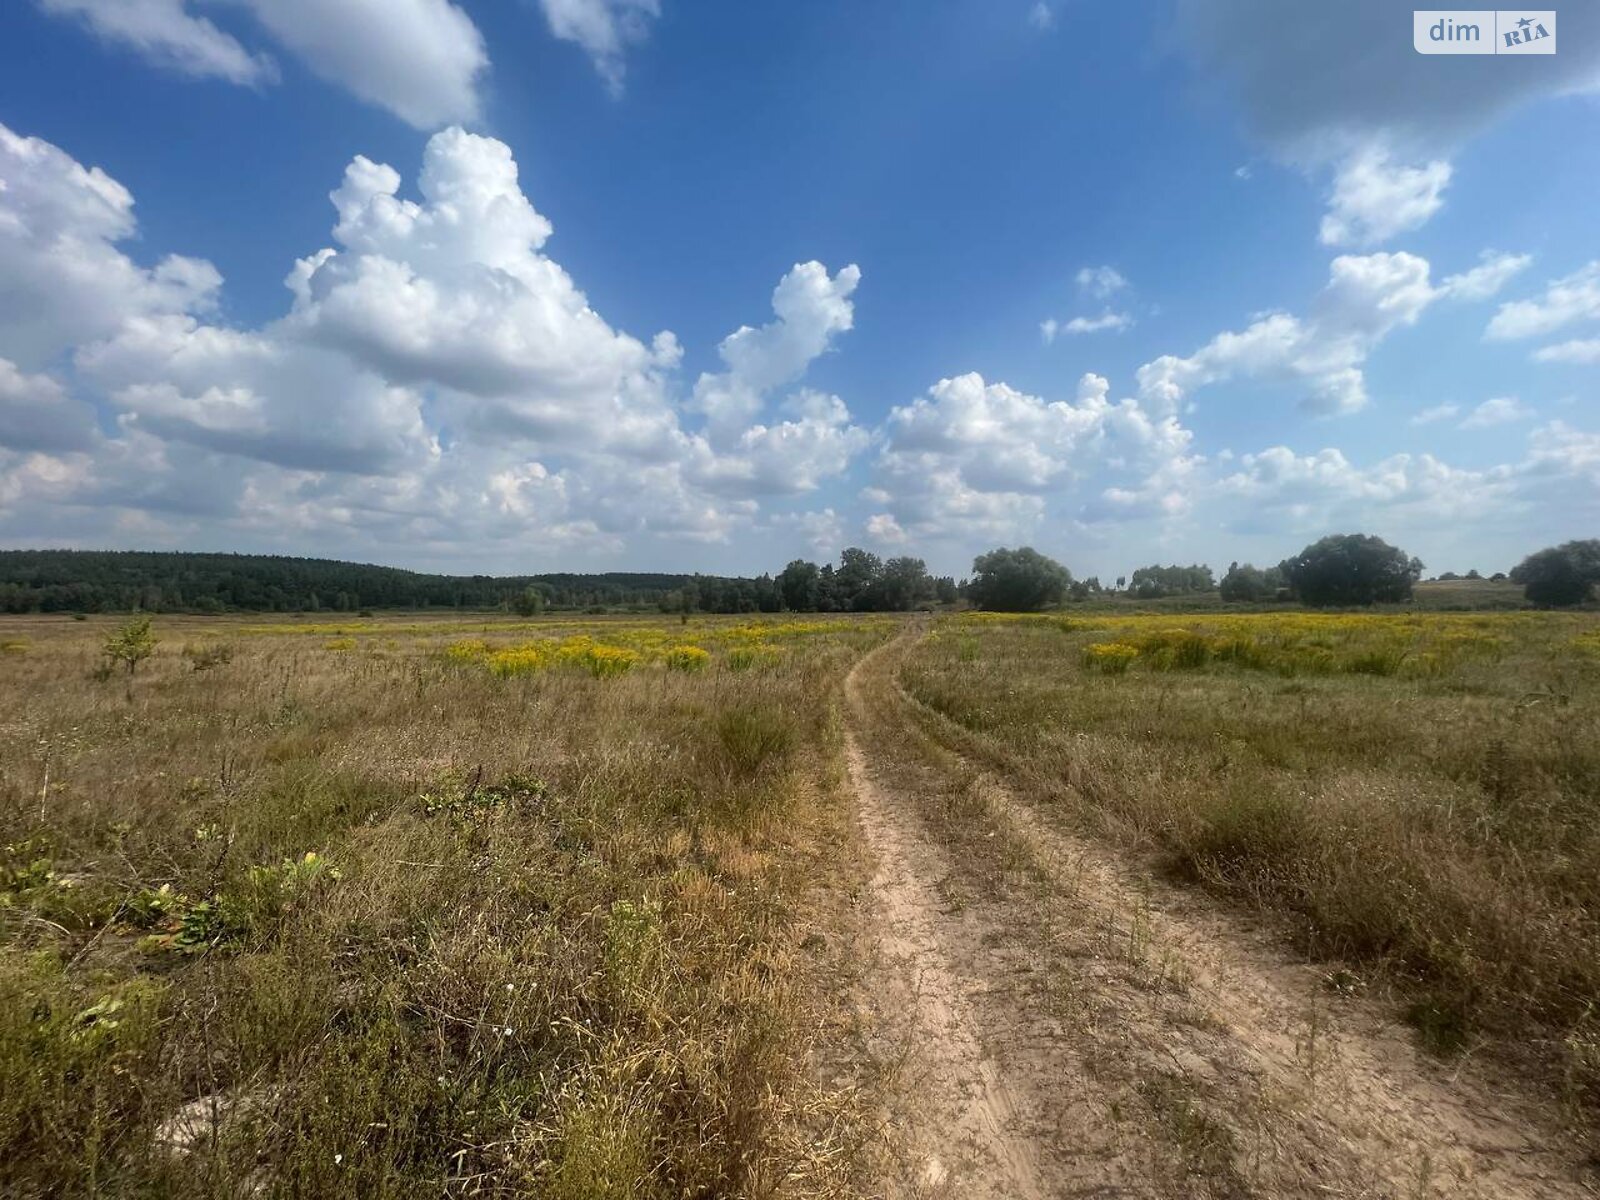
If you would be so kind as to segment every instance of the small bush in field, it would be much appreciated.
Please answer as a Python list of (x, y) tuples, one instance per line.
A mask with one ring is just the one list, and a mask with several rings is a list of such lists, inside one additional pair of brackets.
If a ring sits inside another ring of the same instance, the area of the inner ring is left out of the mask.
[(162, 884), (159, 888), (153, 889), (146, 888), (125, 900), (122, 911), (125, 922), (135, 928), (149, 930), (181, 917), (186, 901), (168, 884)]
[(731, 648), (728, 652), (726, 661), (730, 670), (738, 672), (769, 667), (778, 661), (778, 651), (773, 647), (758, 643), (751, 645), (741, 645)]
[(240, 943), (252, 934), (269, 930), (294, 904), (314, 893), (319, 886), (336, 881), (341, 875), (324, 857), (310, 851), (300, 858), (287, 858), (275, 866), (251, 866), (243, 878), (224, 886), (214, 896), (196, 901), (172, 891), (169, 886), (141, 893), (123, 906), (128, 923), (138, 928), (153, 928), (159, 931), (141, 940), (141, 947), (148, 952), (172, 950), (191, 955)]
[(1087, 668), (1105, 674), (1125, 674), (1139, 655), (1139, 650), (1136, 646), (1115, 642), (1090, 644), (1083, 649), (1083, 663)]
[[(158, 1043), (164, 982), (145, 978), (89, 986), (73, 978), (55, 955), (16, 956), (0, 967), (0, 1044), (13, 1051), (29, 1069), (5, 1073), (6, 1091), (0, 1098), (0, 1119), (8, 1136), (32, 1134), (54, 1151), (58, 1179), (67, 1178), (91, 1144), (103, 1155), (134, 1122), (145, 1099), (140, 1075), (149, 1069), (151, 1051)], [(66, 1107), (61, 1098), (81, 1095), (93, 1079), (93, 1102)], [(48, 1113), (56, 1119), (47, 1142), (40, 1135), (40, 1115)], [(6, 1194), (51, 1194), (27, 1188), (12, 1192)]]
[(497, 784), (478, 785), (456, 778), (448, 780), (442, 786), (419, 797), (426, 815), (469, 816), (496, 812), (504, 809), (537, 805), (545, 799), (550, 789), (543, 779), (513, 773)]
[(671, 648), (667, 651), (664, 658), (665, 665), (670, 670), (691, 673), (699, 672), (709, 665), (711, 657), (708, 651), (696, 646), (682, 645)]
[(608, 984), (621, 1004), (630, 1005), (638, 998), (638, 994), (659, 971), (661, 915), (659, 905), (649, 902), (637, 903), (624, 899), (614, 902), (606, 919), (604, 933), (604, 959)]
[(103, 643), (103, 651), (109, 664), (122, 664), (131, 676), (140, 663), (154, 654), (157, 641), (152, 632), (150, 616), (132, 618), (124, 624)]
[(503, 679), (538, 673), (552, 666), (553, 656), (545, 644), (536, 643), (529, 646), (512, 648), (493, 652), (479, 652), (471, 648), (453, 647), (448, 652), (453, 660), (465, 662), (477, 659), (486, 661), (491, 674)]
[(490, 654), (488, 643), (481, 639), (465, 639), (451, 644), (445, 650), (446, 657), (452, 662), (465, 664), (479, 662)]
[(0, 892), (21, 892), (48, 884), (54, 876), (49, 844), (37, 838), (0, 847)]
[(1210, 661), (1212, 650), (1210, 640), (1203, 634), (1194, 631), (1181, 629), (1156, 630), (1138, 640), (1137, 647), (1141, 655), (1155, 670), (1199, 670)]
[(543, 640), (484, 654), (476, 650), (476, 643), (463, 643), (459, 653), (454, 646), (448, 652), (454, 660), (468, 662), (480, 659), (486, 662), (491, 673), (501, 679), (539, 673), (560, 666), (579, 668), (597, 679), (614, 678), (626, 674), (641, 661), (641, 654), (631, 649), (598, 643), (588, 636), (579, 636), (559, 641)]
[(615, 678), (627, 673), (641, 660), (636, 652), (624, 648), (601, 645), (590, 645), (579, 648), (569, 654), (563, 649), (563, 660), (580, 666), (596, 679)]

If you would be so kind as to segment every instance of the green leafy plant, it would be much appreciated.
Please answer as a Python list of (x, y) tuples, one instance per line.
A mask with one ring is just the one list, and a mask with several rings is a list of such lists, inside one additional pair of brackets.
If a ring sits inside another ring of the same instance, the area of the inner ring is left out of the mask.
[(674, 646), (666, 652), (664, 660), (668, 669), (685, 673), (695, 673), (701, 671), (709, 664), (711, 656), (709, 652), (699, 647), (688, 645)]
[(151, 617), (146, 616), (132, 618), (106, 639), (103, 645), (103, 651), (109, 664), (125, 666), (130, 676), (134, 673), (139, 664), (154, 654), (157, 641), (152, 631)]
[(453, 779), (433, 791), (422, 794), (419, 798), (427, 815), (473, 816), (495, 812), (505, 808), (538, 804), (548, 795), (548, 786), (542, 779), (514, 773), (496, 784), (480, 785), (475, 777), (471, 780)]

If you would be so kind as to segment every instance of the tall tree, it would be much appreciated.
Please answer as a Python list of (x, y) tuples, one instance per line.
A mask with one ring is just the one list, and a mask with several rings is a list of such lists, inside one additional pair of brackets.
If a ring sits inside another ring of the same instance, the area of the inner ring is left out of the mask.
[(908, 611), (933, 597), (934, 584), (923, 559), (910, 557), (895, 557), (885, 564), (881, 583), (878, 607), (892, 611)]
[(975, 607), (995, 611), (1030, 611), (1060, 601), (1073, 580), (1070, 574), (1061, 564), (1029, 547), (1014, 550), (1003, 547), (975, 558), (968, 594)]
[(1541, 550), (1527, 557), (1510, 574), (1511, 581), (1524, 585), (1525, 597), (1532, 603), (1548, 606), (1569, 606), (1582, 603), (1593, 597), (1595, 585), (1600, 582), (1600, 538), (1570, 542)]
[(817, 611), (820, 606), (820, 571), (816, 564), (802, 560), (794, 560), (787, 565), (777, 578), (777, 585), (784, 607), (790, 611), (803, 612)]
[(876, 606), (874, 593), (883, 578), (883, 562), (878, 556), (859, 548), (852, 547), (844, 550), (841, 555), (839, 568), (835, 574), (835, 582), (841, 608), (852, 611), (870, 610)]
[(1397, 602), (1411, 599), (1414, 583), (1422, 576), (1423, 562), (1373, 535), (1330, 535), (1306, 547), (1300, 554), (1281, 563), (1279, 569), (1297, 596), (1310, 606), (1369, 605), (1380, 602)]
[(1252, 565), (1233, 562), (1219, 585), (1221, 600), (1228, 602), (1256, 602), (1276, 598), (1279, 589), (1284, 586), (1281, 572), (1275, 567), (1263, 570)]
[(1176, 565), (1168, 566), (1153, 565), (1136, 570), (1132, 575), (1131, 586), (1136, 596), (1145, 599), (1209, 592), (1217, 588), (1211, 568), (1199, 564), (1186, 567)]

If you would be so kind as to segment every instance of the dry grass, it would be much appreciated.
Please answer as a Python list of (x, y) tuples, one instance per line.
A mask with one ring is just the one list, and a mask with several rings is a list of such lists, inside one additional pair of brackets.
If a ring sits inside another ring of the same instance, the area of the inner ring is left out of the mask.
[[(385, 621), (269, 627), (225, 620), (157, 620), (158, 651), (131, 680), (94, 678), (109, 620), (7, 622), (0, 690), (0, 1194), (533, 1194), (552, 1197), (823, 1196), (848, 1192), (857, 1137), (848, 1097), (821, 1090), (808, 1075), (810, 892), (836, 875), (852, 837), (837, 790), (836, 684), (847, 666), (891, 629), (885, 621), (548, 623)], [(499, 679), (480, 659), (542, 638), (589, 638), (637, 656), (624, 674), (561, 665)], [(487, 652), (445, 653), (464, 634), (483, 639)]]
[(1410, 1016), (1426, 1042), (1443, 1052), (1485, 1046), (1535, 1060), (1579, 1107), (1600, 1103), (1600, 659), (1586, 650), (1599, 623), (1593, 614), (1325, 616), (1279, 613), (1205, 617), (962, 618), (944, 622), (904, 665), (900, 682), (925, 709), (949, 719), (928, 724), (1063, 806), (1056, 811), (1121, 844), (1160, 851), (1175, 872), (1286, 917), (1306, 950), (1398, 981)]

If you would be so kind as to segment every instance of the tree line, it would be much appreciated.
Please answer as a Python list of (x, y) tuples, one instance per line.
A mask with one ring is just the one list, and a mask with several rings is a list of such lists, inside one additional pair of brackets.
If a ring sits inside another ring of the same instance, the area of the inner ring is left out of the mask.
[[(1219, 583), (1208, 567), (1149, 567), (1117, 580), (1117, 591), (1140, 600), (1215, 591), (1228, 603), (1294, 602), (1314, 607), (1350, 607), (1409, 602), (1425, 568), (1421, 560), (1371, 534), (1342, 534), (1325, 537), (1305, 547), (1300, 553), (1267, 568), (1234, 562)], [(977, 607), (1006, 611), (1031, 611), (1083, 596), (1065, 566), (1029, 548), (996, 550), (975, 559), (972, 577), (960, 586), (961, 594)], [(1568, 542), (1531, 554), (1510, 573), (1509, 580), (1523, 586), (1526, 600), (1539, 606), (1569, 606), (1591, 601), (1600, 582), (1600, 538)]]
[[(0, 612), (322, 612), (355, 614), (380, 609), (502, 610), (529, 615), (548, 610), (710, 613), (903, 611), (960, 604), (1000, 611), (1028, 611), (1111, 595), (1147, 600), (1216, 593), (1224, 603), (1300, 603), (1313, 606), (1354, 606), (1408, 601), (1424, 569), (1420, 560), (1372, 535), (1342, 534), (1321, 539), (1272, 567), (1233, 562), (1219, 582), (1208, 566), (1151, 565), (1104, 586), (1096, 576), (1077, 580), (1065, 566), (1031, 548), (1000, 548), (976, 557), (970, 577), (933, 576), (919, 557), (884, 558), (856, 546), (843, 551), (837, 564), (793, 560), (779, 574), (750, 577), (628, 572), (507, 576), (449, 576), (331, 560), (258, 555), (50, 550), (0, 551)], [(1600, 577), (1600, 539), (1568, 542), (1532, 553), (1509, 574), (1530, 603), (1543, 606), (1575, 605), (1592, 599)]]
[(508, 576), (428, 574), (381, 566), (311, 558), (236, 554), (51, 550), (0, 550), (0, 612), (221, 612), (225, 611), (358, 613), (378, 609), (513, 609), (534, 589), (540, 606), (556, 609), (682, 607), (686, 598), (692, 609), (707, 611), (776, 611), (778, 604), (770, 577), (751, 579), (660, 573), (553, 574)]

